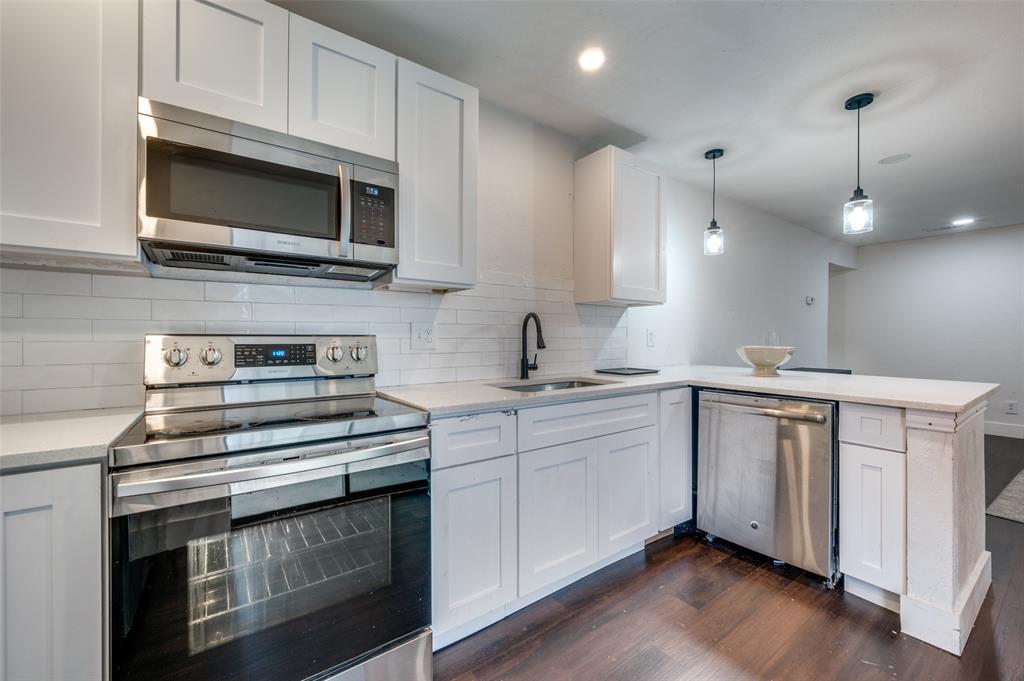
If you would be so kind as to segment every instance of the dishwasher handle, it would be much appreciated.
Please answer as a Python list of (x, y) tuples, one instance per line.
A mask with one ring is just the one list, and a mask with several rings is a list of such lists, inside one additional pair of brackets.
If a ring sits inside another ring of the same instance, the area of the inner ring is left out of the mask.
[(770, 417), (811, 422), (821, 424), (827, 423), (827, 417), (822, 414), (799, 412), (788, 410), (753, 406), (739, 405), (723, 402), (717, 402), (716, 405), (721, 408), (741, 413), (768, 416)]

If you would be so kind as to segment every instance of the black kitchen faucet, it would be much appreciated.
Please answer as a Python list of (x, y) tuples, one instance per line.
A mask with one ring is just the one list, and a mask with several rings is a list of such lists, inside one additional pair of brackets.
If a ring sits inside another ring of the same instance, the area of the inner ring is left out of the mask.
[(522, 350), (520, 379), (529, 379), (529, 371), (538, 369), (536, 352), (532, 363), (528, 360), (527, 337), (527, 331), (530, 320), (533, 319), (536, 325), (537, 333), (537, 349), (544, 349), (546, 346), (543, 337), (540, 319), (536, 313), (530, 312), (524, 317), (522, 328)]

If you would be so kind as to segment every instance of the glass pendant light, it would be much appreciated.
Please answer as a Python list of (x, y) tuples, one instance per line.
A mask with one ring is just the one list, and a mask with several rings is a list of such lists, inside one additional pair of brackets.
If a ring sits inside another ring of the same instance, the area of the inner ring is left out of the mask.
[(704, 233), (704, 255), (720, 255), (724, 253), (724, 235), (715, 218), (716, 180), (716, 160), (724, 155), (724, 150), (716, 148), (707, 151), (704, 155), (705, 159), (712, 160), (713, 166), (712, 216), (709, 228)]
[(873, 202), (864, 192), (860, 185), (860, 110), (873, 102), (873, 93), (861, 93), (846, 100), (844, 105), (846, 110), (857, 110), (857, 185), (852, 196), (844, 205), (843, 218), (843, 234), (863, 234), (873, 230)]

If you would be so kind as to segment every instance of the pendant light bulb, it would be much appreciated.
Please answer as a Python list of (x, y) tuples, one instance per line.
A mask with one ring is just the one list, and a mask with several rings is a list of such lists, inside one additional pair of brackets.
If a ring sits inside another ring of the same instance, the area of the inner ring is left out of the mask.
[(716, 160), (724, 155), (724, 150), (715, 148), (707, 151), (704, 155), (705, 159), (712, 161), (713, 169), (712, 210), (712, 217), (709, 228), (704, 233), (704, 247), (703, 251), (704, 255), (722, 255), (724, 252), (724, 233), (717, 223), (715, 215), (716, 189)]
[(712, 221), (709, 229), (705, 230), (704, 235), (704, 255), (721, 255), (724, 251), (724, 235), (715, 221)]
[(873, 230), (873, 201), (867, 197), (860, 185), (860, 110), (873, 102), (873, 93), (862, 93), (846, 100), (844, 104), (845, 110), (857, 110), (857, 186), (851, 198), (844, 204), (843, 217), (843, 234), (863, 234)]

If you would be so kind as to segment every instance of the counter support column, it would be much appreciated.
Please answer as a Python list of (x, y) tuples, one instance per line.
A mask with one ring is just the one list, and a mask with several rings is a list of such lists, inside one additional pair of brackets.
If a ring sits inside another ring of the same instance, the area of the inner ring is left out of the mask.
[(991, 582), (991, 554), (985, 550), (984, 417), (986, 403), (982, 402), (967, 411), (958, 414), (907, 409), (907, 577), (906, 594), (900, 598), (901, 629), (904, 633), (958, 655), (962, 653)]

